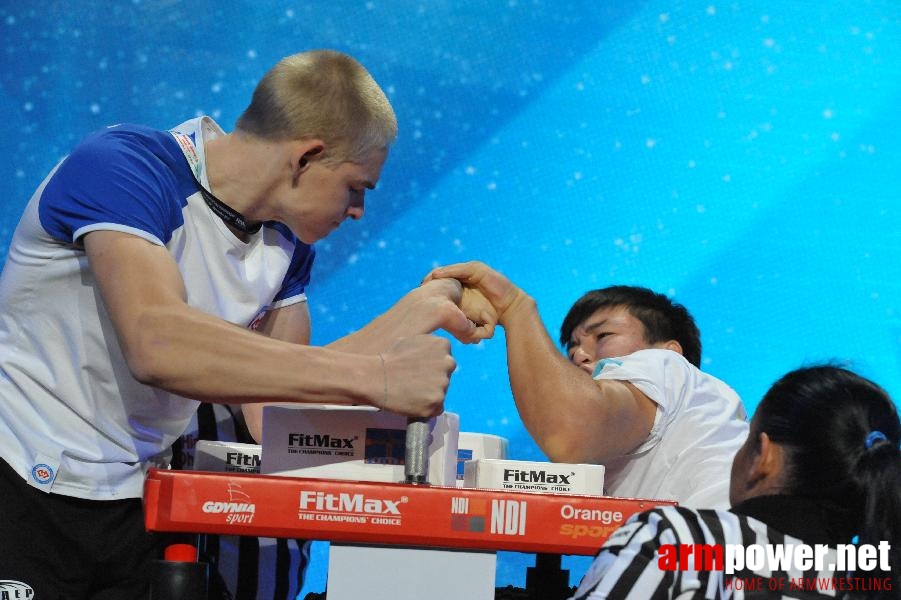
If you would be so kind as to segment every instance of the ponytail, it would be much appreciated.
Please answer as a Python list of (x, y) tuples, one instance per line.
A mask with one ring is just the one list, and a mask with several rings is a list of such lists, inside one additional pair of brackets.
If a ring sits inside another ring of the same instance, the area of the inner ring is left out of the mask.
[(863, 499), (863, 512), (859, 532), (859, 543), (876, 546), (882, 541), (888, 541), (890, 545), (889, 556), (890, 574), (886, 572), (886, 577), (891, 577), (892, 590), (883, 595), (869, 594), (869, 598), (901, 598), (901, 452), (896, 442), (892, 442), (884, 437), (879, 442), (866, 449), (859, 462), (859, 469), (855, 475), (862, 491)]
[[(882, 540), (890, 543), (889, 562), (890, 571), (883, 576), (891, 579), (891, 590), (865, 592), (865, 598), (901, 598), (901, 450), (901, 426), (895, 406), (888, 394), (876, 384), (848, 370), (835, 366), (818, 366), (794, 370), (775, 383), (761, 401), (754, 418), (758, 429), (786, 449), (788, 460), (785, 493), (813, 498), (834, 516), (827, 525), (836, 543), (850, 543), (855, 535), (860, 544), (878, 545)], [(846, 598), (859, 597), (852, 592)]]

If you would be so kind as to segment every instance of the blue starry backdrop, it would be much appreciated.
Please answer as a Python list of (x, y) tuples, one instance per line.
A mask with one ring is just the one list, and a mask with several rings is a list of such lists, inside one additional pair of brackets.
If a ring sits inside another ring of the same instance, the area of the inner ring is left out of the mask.
[[(396, 108), (401, 133), (376, 191), (369, 193), (364, 220), (347, 224), (320, 245), (310, 296), (315, 343), (322, 344), (355, 330), (385, 309), (436, 265), (479, 258), (501, 270), (535, 297), (553, 337), (569, 305), (586, 290), (615, 283), (643, 285), (665, 293), (692, 309), (703, 333), (703, 368), (733, 385), (752, 412), (765, 389), (782, 373), (805, 363), (841, 359), (901, 398), (901, 175), (901, 5), (895, 0), (744, 0), (494, 0), (474, 2), (440, 0), (218, 1), (143, 0), (139, 1), (0, 2), (0, 109), (0, 252), (3, 256), (23, 206), (45, 174), (86, 133), (116, 122), (138, 122), (165, 129), (196, 115), (209, 114), (229, 131), (265, 70), (284, 55), (311, 48), (334, 48), (354, 55), (372, 72)], [(462, 429), (507, 436), (512, 459), (544, 460), (521, 425), (509, 390), (502, 333), (476, 346), (453, 345), (458, 364), (445, 406), (460, 415)], [(528, 555), (500, 553), (497, 585), (523, 585)], [(326, 545), (318, 543), (305, 591), (323, 590)], [(574, 582), (584, 572), (584, 559), (569, 559)]]

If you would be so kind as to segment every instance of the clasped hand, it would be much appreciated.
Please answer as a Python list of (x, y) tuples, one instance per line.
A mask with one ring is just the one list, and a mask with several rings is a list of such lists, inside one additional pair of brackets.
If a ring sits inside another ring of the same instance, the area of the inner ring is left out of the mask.
[[(445, 293), (456, 304), (460, 314), (449, 316), (448, 326), (442, 326), (462, 342), (471, 343), (492, 337), (497, 324), (502, 323), (506, 312), (526, 295), (507, 278), (484, 263), (475, 261), (435, 268), (423, 279), (423, 287), (440, 285), (447, 286), (456, 284), (456, 292), (444, 286)], [(465, 324), (459, 317), (466, 318)]]

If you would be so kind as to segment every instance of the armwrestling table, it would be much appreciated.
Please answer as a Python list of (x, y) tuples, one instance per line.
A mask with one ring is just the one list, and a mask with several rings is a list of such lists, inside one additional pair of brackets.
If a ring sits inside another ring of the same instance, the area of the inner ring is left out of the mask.
[[(430, 550), (478, 554), (501, 550), (537, 554), (536, 567), (530, 570), (526, 588), (532, 599), (557, 600), (551, 587), (560, 588), (560, 554), (594, 555), (612, 532), (634, 513), (662, 505), (676, 504), (670, 501), (418, 485), (301, 478), (291, 477), (151, 469), (145, 481), (145, 525), (149, 531), (307, 539), (364, 547), (403, 548), (428, 555)], [(435, 591), (443, 587), (433, 574), (427, 590), (422, 590), (421, 597), (437, 598)], [(418, 568), (406, 556), (393, 575), (402, 579), (406, 570)], [(467, 575), (452, 569), (447, 572), (448, 582)], [(391, 598), (405, 597), (392, 587)], [(442, 554), (441, 562), (455, 554)]]

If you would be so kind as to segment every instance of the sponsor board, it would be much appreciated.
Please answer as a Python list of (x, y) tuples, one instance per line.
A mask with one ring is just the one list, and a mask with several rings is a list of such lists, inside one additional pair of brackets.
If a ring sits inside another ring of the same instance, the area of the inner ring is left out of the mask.
[[(429, 486), (258, 475), (152, 470), (145, 487), (147, 529), (153, 531), (183, 531), (325, 540), (352, 543), (593, 555), (609, 534), (634, 513), (672, 502), (549, 493), (528, 493), (449, 486)], [(222, 494), (229, 483), (233, 494)]]

